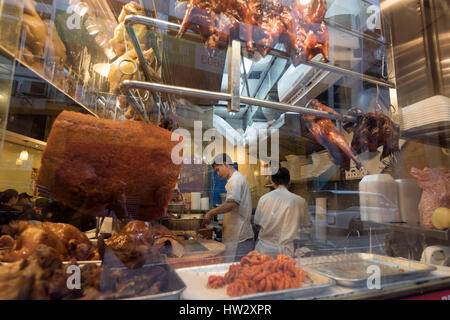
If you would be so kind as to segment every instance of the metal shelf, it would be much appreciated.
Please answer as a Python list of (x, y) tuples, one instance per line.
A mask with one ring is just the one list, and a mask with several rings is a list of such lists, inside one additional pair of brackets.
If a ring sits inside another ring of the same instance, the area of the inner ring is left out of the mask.
[[(390, 88), (395, 88), (395, 85), (391, 82), (385, 80), (363, 74), (355, 71), (332, 65), (324, 62), (309, 61), (304, 64), (317, 68), (323, 69), (325, 70), (342, 74), (346, 76), (357, 77), (365, 81)], [(125, 23), (127, 30), (131, 36), (131, 37), (136, 48), (137, 37), (133, 36), (134, 32), (130, 26), (137, 24), (141, 24), (156, 27), (163, 27), (169, 31), (178, 32), (180, 25), (178, 24), (144, 16), (134, 15), (130, 15), (125, 18)], [(268, 54), (278, 58), (291, 59), (288, 53), (280, 50), (272, 49)], [(352, 30), (336, 23), (332, 23), (332, 27), (339, 29), (348, 33)], [(374, 40), (374, 38), (364, 35), (353, 30), (351, 34), (369, 40)], [(188, 37), (192, 37), (200, 42), (200, 35), (191, 32), (187, 32)], [(243, 43), (246, 41), (239, 40)], [(140, 54), (139, 56), (141, 60)]]
[(0, 52), (9, 56), (10, 57), (15, 59), (26, 68), (32, 72), (39, 78), (48, 83), (51, 85), (70, 99), (89, 112), (89, 113), (97, 118), (101, 118), (98, 115), (89, 108), (75, 98), (75, 97), (71, 96), (57, 85), (39, 73), (34, 70), (33, 68), (23, 61), (24, 60), (19, 59), (8, 50), (1, 45), (0, 46)]
[(401, 223), (379, 223), (388, 226), (394, 231), (400, 232), (420, 234), (425, 236), (428, 237), (442, 240), (446, 241), (450, 241), (450, 229), (444, 230), (426, 229), (422, 227), (416, 226), (412, 226), (407, 224)]

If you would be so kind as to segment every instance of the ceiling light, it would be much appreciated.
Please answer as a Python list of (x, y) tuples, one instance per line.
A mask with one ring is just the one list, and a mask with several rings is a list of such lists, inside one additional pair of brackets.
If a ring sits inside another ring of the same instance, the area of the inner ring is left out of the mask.
[(20, 154), (19, 159), (25, 161), (26, 159), (27, 161), (29, 156), (27, 150), (24, 149)]
[(23, 160), (22, 160), (19, 158), (17, 158), (15, 163), (16, 163), (17, 166), (21, 166), (23, 164)]

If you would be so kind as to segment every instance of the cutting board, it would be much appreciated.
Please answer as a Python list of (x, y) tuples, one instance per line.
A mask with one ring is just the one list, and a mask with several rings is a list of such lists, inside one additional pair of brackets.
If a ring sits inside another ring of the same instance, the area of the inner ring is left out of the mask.
[(167, 258), (168, 263), (175, 269), (180, 268), (195, 266), (215, 264), (222, 263), (224, 262), (224, 255), (226, 248), (224, 244), (213, 240), (199, 239), (195, 240), (189, 240), (185, 241), (187, 251), (183, 257), (177, 258)]

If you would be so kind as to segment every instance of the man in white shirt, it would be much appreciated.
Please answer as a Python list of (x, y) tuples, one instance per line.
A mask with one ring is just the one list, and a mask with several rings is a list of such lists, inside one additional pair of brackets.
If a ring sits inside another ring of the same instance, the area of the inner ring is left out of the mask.
[(307, 203), (303, 198), (289, 191), (290, 177), (289, 171), (285, 168), (280, 168), (278, 172), (272, 176), (272, 184), (275, 189), (260, 198), (255, 214), (254, 223), (260, 227), (257, 243), (255, 249), (261, 254), (266, 254), (274, 257), (280, 254), (284, 254), (294, 257), (294, 241), (297, 237), (301, 226), (309, 226), (311, 222), (307, 208)]
[(204, 224), (209, 224), (212, 216), (219, 214), (224, 214), (224, 218), (222, 228), (222, 242), (227, 246), (227, 261), (238, 261), (249, 252), (254, 249), (254, 235), (251, 223), (252, 207), (251, 196), (247, 181), (238, 171), (234, 169), (231, 158), (225, 154), (221, 154), (214, 158), (212, 165), (219, 176), (228, 180), (226, 186), (226, 200), (224, 204), (207, 212), (205, 216), (205, 220)]

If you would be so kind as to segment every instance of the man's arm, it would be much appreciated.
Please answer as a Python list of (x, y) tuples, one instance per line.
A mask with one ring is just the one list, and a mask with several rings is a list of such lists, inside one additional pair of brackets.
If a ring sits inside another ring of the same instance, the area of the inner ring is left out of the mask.
[(224, 203), (220, 206), (209, 211), (205, 214), (205, 218), (204, 225), (209, 224), (211, 221), (212, 216), (220, 214), (223, 214), (231, 211), (239, 206), (240, 205), (235, 202), (230, 202), (232, 201)]

